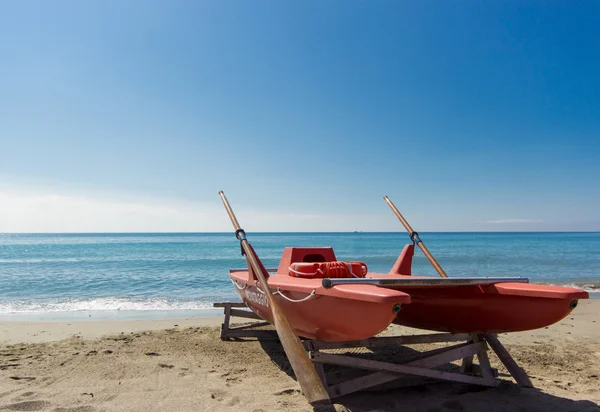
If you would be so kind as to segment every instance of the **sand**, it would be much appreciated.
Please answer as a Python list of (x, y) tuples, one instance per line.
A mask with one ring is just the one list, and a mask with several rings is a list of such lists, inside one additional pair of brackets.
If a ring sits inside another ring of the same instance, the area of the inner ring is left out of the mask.
[[(220, 341), (219, 333), (220, 318), (195, 318), (191, 319), (153, 321), (25, 322), (0, 322), (0, 411), (106, 412), (117, 411), (236, 411), (260, 412), (290, 410), (297, 411), (314, 411), (302, 396), (277, 343), (273, 341)], [(558, 324), (536, 331), (499, 335), (500, 339), (530, 376), (536, 389), (518, 388), (495, 357), (491, 356), (492, 365), (498, 368), (503, 385), (492, 389), (459, 384), (443, 383), (350, 395), (336, 400), (335, 409), (339, 411), (488, 411), (600, 411), (600, 300), (583, 301), (573, 314)], [(390, 327), (385, 334), (418, 333), (422, 331), (401, 327)]]

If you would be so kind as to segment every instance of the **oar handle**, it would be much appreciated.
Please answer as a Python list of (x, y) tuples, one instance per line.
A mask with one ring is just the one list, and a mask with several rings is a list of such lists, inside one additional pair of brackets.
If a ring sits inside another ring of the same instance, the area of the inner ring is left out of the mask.
[(218, 193), (220, 196), (226, 210), (233, 225), (236, 230), (237, 231), (241, 229), (240, 224), (239, 224), (235, 215), (223, 191), (219, 191)]
[(388, 204), (394, 213), (398, 218), (401, 222), (409, 234), (415, 233), (414, 232), (414, 231), (410, 225), (396, 207), (393, 202), (389, 199), (387, 195), (383, 197), (385, 198), (384, 199)]
[(417, 244), (439, 275), (444, 278), (448, 277), (445, 272), (437, 261), (429, 251), (425, 245), (421, 240), (417, 232), (415, 232), (391, 200), (386, 196), (384, 196), (384, 199), (401, 222), (409, 234), (412, 241)]

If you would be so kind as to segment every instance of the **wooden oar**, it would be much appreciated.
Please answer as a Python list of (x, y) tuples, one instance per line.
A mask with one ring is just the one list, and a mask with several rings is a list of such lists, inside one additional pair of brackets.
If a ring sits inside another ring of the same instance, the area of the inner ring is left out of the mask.
[(251, 265), (253, 270), (258, 277), (262, 288), (266, 293), (268, 299), (268, 303), (273, 315), (274, 323), (277, 333), (304, 395), (311, 404), (321, 403), (330, 404), (330, 398), (323, 384), (297, 335), (271, 293), (264, 273), (255, 255), (246, 238), (245, 233), (241, 228), (228, 201), (223, 191), (218, 191), (227, 212), (236, 231), (236, 236), (240, 241), (243, 249)]
[(445, 278), (448, 277), (444, 270), (442, 268), (420, 239), (418, 233), (413, 230), (412, 228), (393, 203), (387, 196), (384, 196), (385, 201), (386, 201), (392, 210), (401, 222), (410, 235), (411, 240), (418, 245), (424, 254), (441, 277)]

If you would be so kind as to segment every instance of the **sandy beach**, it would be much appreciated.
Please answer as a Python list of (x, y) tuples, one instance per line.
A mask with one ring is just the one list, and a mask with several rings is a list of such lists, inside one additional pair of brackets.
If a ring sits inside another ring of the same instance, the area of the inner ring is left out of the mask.
[[(72, 412), (153, 411), (313, 411), (299, 392), (298, 383), (291, 377), (280, 347), (275, 341), (220, 341), (219, 334), (220, 317), (142, 321), (0, 322), (0, 410)], [(519, 388), (495, 356), (491, 356), (492, 365), (497, 368), (504, 383), (498, 388), (488, 389), (459, 384), (443, 383), (350, 395), (336, 400), (335, 409), (339, 411), (503, 411), (600, 411), (600, 300), (585, 301), (566, 319), (548, 328), (534, 331), (499, 335), (500, 339), (532, 379), (535, 389)], [(384, 333), (393, 335), (423, 333), (415, 329), (393, 326)]]

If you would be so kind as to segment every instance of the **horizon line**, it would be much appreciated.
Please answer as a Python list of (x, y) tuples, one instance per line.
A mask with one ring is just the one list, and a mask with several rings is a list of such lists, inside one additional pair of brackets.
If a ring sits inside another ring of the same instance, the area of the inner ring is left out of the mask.
[[(146, 232), (0, 232), (0, 235), (99, 235), (138, 234), (142, 235), (147, 234), (229, 234), (236, 235), (233, 231), (200, 232), (194, 231), (187, 231), (183, 232), (177, 231), (160, 231), (158, 232), (152, 231)], [(388, 234), (403, 233), (408, 235), (407, 231), (253, 231), (246, 233), (263, 234), (362, 234)], [(554, 233), (600, 233), (600, 230), (583, 230), (571, 231), (567, 230), (559, 231), (553, 231), (549, 230), (547, 231), (419, 231), (419, 233), (452, 233), (456, 234), (467, 233), (489, 233), (500, 234), (523, 233), (543, 233), (547, 234)]]

